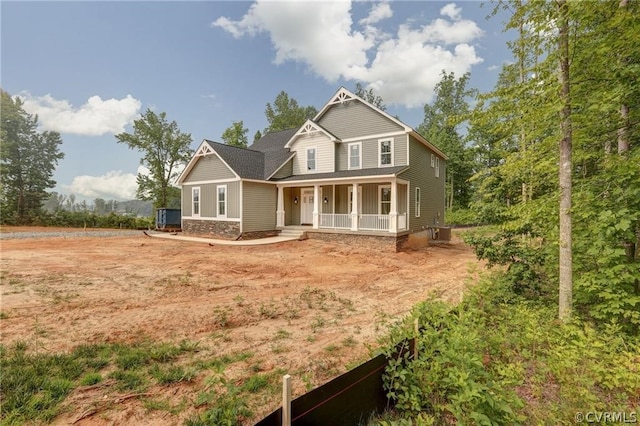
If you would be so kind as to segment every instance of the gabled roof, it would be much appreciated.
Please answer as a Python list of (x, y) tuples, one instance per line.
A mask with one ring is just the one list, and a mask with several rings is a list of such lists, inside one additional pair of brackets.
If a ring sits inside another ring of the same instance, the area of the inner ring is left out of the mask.
[(338, 142), (341, 140), (324, 128), (317, 123), (308, 119), (295, 133), (286, 144), (284, 148), (290, 148), (299, 136), (305, 136), (310, 135), (316, 133), (321, 133), (328, 137), (332, 142)]
[(176, 182), (178, 185), (181, 184), (191, 171), (199, 159), (204, 156), (209, 155), (215, 155), (219, 158), (237, 175), (239, 175), (226, 162), (221, 156), (216, 153), (212, 145), (214, 143), (207, 140), (203, 140), (193, 156), (180, 175)]
[(264, 180), (264, 170), (265, 158), (264, 153), (245, 148), (238, 147), (210, 141), (206, 140), (209, 144), (219, 156), (240, 178), (245, 179)]
[(422, 143), (446, 160), (449, 158), (439, 149), (428, 141), (415, 130), (398, 119), (392, 116), (343, 87), (340, 88), (323, 107), (313, 119), (313, 123), (319, 121), (324, 114), (334, 105), (355, 100), (362, 102), (362, 103), (393, 122), (402, 127), (405, 131), (409, 133)]
[(287, 161), (295, 154), (286, 149), (285, 145), (296, 132), (298, 128), (290, 129), (269, 133), (265, 135), (248, 148), (252, 150), (264, 153), (264, 180), (268, 179)]

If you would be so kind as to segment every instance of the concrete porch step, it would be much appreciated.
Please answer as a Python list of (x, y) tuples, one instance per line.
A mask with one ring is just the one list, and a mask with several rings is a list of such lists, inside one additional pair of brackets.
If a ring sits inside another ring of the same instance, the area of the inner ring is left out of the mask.
[(279, 235), (280, 236), (282, 237), (303, 238), (305, 233), (303, 230), (291, 229), (282, 229)]

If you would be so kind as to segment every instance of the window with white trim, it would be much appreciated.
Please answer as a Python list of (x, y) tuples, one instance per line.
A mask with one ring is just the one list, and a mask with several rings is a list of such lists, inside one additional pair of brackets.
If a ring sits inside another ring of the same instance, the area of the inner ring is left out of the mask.
[(393, 139), (387, 139), (385, 140), (379, 140), (379, 167), (388, 166), (393, 166)]
[(226, 218), (227, 214), (227, 185), (219, 185), (216, 192), (217, 194), (216, 200), (217, 210), (217, 217), (222, 218)]
[(435, 168), (435, 177), (438, 178), (439, 178), (440, 173), (439, 172), (439, 157), (436, 157)]
[(352, 143), (348, 144), (348, 170), (355, 169), (361, 169), (361, 142), (356, 143)]
[(380, 186), (379, 199), (379, 208), (378, 210), (380, 215), (386, 215), (390, 213), (391, 209), (391, 186)]
[(431, 168), (434, 168), (435, 166), (435, 155), (433, 154), (431, 154)]
[(421, 191), (419, 187), (415, 187), (415, 217), (420, 217), (421, 213)]
[(310, 172), (315, 172), (316, 170), (316, 148), (307, 148), (306, 152), (307, 156), (307, 171)]
[(192, 190), (192, 216), (197, 217), (201, 216), (200, 215), (200, 187), (193, 187)]

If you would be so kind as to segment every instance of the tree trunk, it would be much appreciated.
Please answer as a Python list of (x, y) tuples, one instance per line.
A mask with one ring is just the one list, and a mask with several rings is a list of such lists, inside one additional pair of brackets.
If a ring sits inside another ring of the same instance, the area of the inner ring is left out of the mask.
[(630, 147), (629, 138), (629, 107), (623, 103), (620, 108), (620, 113), (622, 125), (617, 132), (618, 154), (622, 154), (628, 151)]
[(560, 115), (561, 138), (559, 148), (560, 159), (559, 172), (559, 188), (560, 192), (559, 211), (559, 318), (563, 321), (567, 321), (571, 318), (572, 304), (572, 219), (571, 215), (572, 179), (572, 128), (569, 62), (569, 36), (568, 5), (565, 0), (558, 0), (557, 5), (559, 14), (558, 25), (559, 74), (561, 110)]

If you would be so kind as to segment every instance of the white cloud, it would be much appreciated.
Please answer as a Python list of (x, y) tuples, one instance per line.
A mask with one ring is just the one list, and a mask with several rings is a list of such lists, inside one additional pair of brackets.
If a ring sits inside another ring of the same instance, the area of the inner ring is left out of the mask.
[(444, 16), (446, 16), (454, 20), (459, 20), (460, 18), (461, 8), (456, 6), (455, 3), (450, 3), (441, 8), (440, 13)]
[(460, 76), (482, 61), (476, 53), (473, 44), (483, 33), (476, 23), (461, 17), (461, 8), (452, 3), (440, 9), (441, 17), (417, 26), (414, 20), (399, 25), (395, 33), (382, 29), (377, 23), (394, 15), (389, 2), (374, 3), (366, 19), (361, 19), (356, 26), (352, 20), (350, 1), (336, 2), (275, 2), (257, 0), (242, 18), (236, 21), (221, 16), (211, 26), (221, 28), (236, 38), (266, 33), (270, 36), (275, 52), (274, 63), (279, 64), (288, 61), (304, 63), (315, 73), (331, 83), (339, 78), (362, 82), (369, 88), (373, 88), (387, 103), (414, 107), (430, 102), (435, 85), (440, 81), (442, 69)]
[[(101, 176), (95, 176), (83, 175), (74, 177), (71, 185), (64, 187), (72, 193), (91, 198), (96, 198), (115, 199), (121, 201), (135, 199), (137, 187), (136, 178), (136, 174), (126, 173), (120, 170), (115, 171), (110, 171)], [(140, 166), (137, 172), (144, 172), (144, 168)]]
[(385, 2), (381, 2), (383, 3), (378, 3), (373, 6), (367, 18), (364, 18), (358, 22), (362, 25), (371, 25), (393, 16), (393, 13), (389, 4)]
[[(75, 177), (70, 185), (63, 185), (64, 189), (74, 194), (89, 198), (95, 198), (114, 199), (120, 201), (132, 200), (136, 198), (137, 184), (137, 174), (141, 174), (149, 176), (151, 170), (141, 165), (137, 169), (137, 173), (126, 173), (120, 170), (110, 171), (103, 175), (99, 176), (82, 175)], [(175, 166), (176, 179), (172, 183), (175, 187), (177, 178), (187, 165), (185, 163)]]
[(42, 96), (33, 96), (28, 92), (22, 92), (18, 95), (22, 100), (26, 111), (31, 114), (37, 114), (41, 130), (50, 130), (62, 133), (92, 136), (98, 136), (110, 133), (114, 134), (123, 132), (128, 124), (131, 124), (138, 115), (141, 107), (141, 102), (129, 95), (121, 99), (110, 99), (104, 100), (99, 96), (91, 96), (86, 103), (76, 108), (66, 100), (57, 100), (49, 94)]

